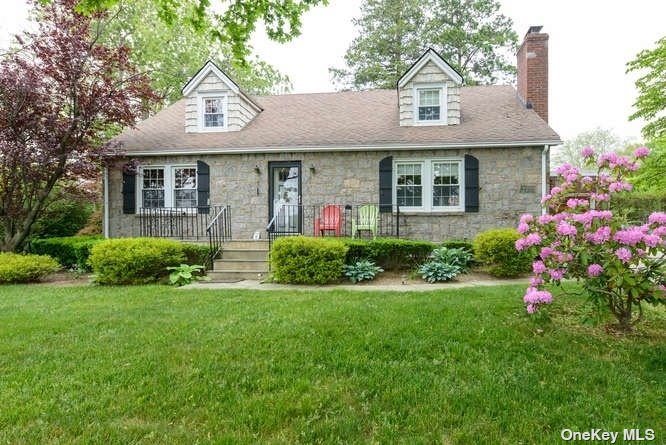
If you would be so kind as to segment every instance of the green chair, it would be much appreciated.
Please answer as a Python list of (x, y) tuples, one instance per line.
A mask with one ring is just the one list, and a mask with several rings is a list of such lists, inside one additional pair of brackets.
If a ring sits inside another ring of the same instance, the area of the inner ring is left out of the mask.
[(374, 239), (376, 238), (379, 218), (379, 210), (377, 206), (371, 205), (363, 205), (358, 210), (357, 218), (352, 220), (352, 239), (355, 238), (358, 230), (366, 230), (371, 231)]

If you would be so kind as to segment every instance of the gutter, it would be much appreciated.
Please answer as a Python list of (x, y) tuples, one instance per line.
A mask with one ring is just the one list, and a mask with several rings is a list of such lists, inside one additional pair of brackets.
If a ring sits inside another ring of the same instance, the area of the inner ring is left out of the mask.
[(103, 190), (103, 233), (105, 238), (109, 238), (109, 210), (108, 212), (109, 204), (109, 190), (108, 181), (109, 183), (108, 167), (104, 167)]
[[(542, 189), (541, 193), (542, 199), (546, 196), (548, 192), (549, 168), (547, 168), (547, 162), (549, 154), (550, 146), (545, 144), (542, 153)], [(542, 206), (542, 214), (546, 214), (546, 208)]]
[(405, 145), (383, 144), (360, 146), (294, 146), (290, 147), (286, 146), (275, 147), (271, 146), (264, 147), (230, 148), (182, 149), (161, 149), (129, 151), (124, 151), (127, 156), (149, 156), (182, 155), (221, 154), (249, 154), (297, 152), (347, 152), (380, 151), (414, 150), (431, 149), (457, 149), (480, 148), (509, 148), (531, 146), (545, 146), (544, 150), (548, 150), (548, 146), (562, 144), (561, 140), (539, 140), (533, 141), (490, 142), (456, 143), (406, 144)]

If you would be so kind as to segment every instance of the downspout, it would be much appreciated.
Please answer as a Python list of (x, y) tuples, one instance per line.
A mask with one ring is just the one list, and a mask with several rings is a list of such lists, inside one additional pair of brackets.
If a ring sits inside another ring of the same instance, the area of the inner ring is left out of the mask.
[(109, 182), (108, 168), (104, 166), (103, 191), (103, 233), (105, 238), (109, 238), (109, 214), (108, 210), (109, 206), (109, 195), (108, 180)]
[[(542, 188), (541, 192), (542, 200), (548, 194), (548, 189), (549, 169), (547, 168), (548, 164), (549, 149), (549, 145), (544, 145), (542, 152), (542, 185), (541, 183)], [(546, 208), (542, 206), (542, 214), (546, 214)]]

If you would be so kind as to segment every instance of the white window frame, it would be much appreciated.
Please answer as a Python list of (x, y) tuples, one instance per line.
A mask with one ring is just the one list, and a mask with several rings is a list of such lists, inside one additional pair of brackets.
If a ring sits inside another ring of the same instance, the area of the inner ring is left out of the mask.
[[(397, 167), (400, 164), (421, 164), (422, 172), (422, 206), (418, 207), (412, 206), (400, 206), (401, 212), (416, 212), (429, 213), (440, 212), (444, 213), (449, 212), (465, 212), (465, 193), (464, 158), (458, 157), (437, 157), (435, 158), (417, 158), (411, 159), (407, 158), (395, 159), (393, 163), (392, 198), (394, 203), (398, 206), (397, 195), (397, 185), (398, 180)], [(459, 166), (459, 180), (460, 194), (459, 205), (455, 206), (432, 206), (434, 186), (433, 182), (434, 176), (434, 163), (457, 163)]]
[[(164, 169), (164, 198), (165, 208), (175, 208), (175, 170), (182, 168), (194, 169), (197, 176), (197, 182), (195, 190), (195, 194), (198, 202), (198, 173), (196, 164), (162, 164), (158, 165), (142, 165), (139, 170), (138, 187), (136, 198), (136, 208), (138, 213), (139, 209), (143, 208), (143, 169)], [(194, 208), (181, 208), (182, 210), (194, 213), (198, 210), (195, 206)]]
[[(199, 132), (216, 132), (227, 131), (228, 127), (228, 97), (226, 94), (219, 92), (209, 92), (205, 93), (199, 93), (197, 97), (198, 117), (198, 128)], [(223, 126), (215, 127), (205, 127), (205, 99), (221, 99), (222, 101)]]
[[(447, 96), (447, 85), (444, 83), (437, 83), (435, 84), (416, 84), (413, 88), (413, 112), (415, 125), (421, 125), (425, 126), (432, 125), (446, 125), (448, 117)], [(440, 114), (440, 120), (419, 120), (420, 92), (422, 90), (439, 90)]]

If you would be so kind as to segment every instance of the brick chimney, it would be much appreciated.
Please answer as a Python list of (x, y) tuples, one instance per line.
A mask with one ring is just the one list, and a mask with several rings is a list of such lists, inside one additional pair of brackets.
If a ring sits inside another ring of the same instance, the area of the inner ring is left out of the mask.
[(520, 100), (524, 103), (527, 108), (533, 108), (538, 115), (548, 123), (548, 42), (549, 36), (545, 33), (541, 33), (542, 26), (531, 26), (526, 34), (517, 54), (517, 90)]

